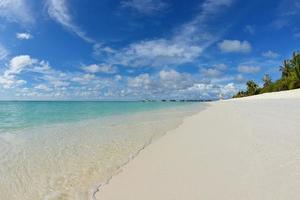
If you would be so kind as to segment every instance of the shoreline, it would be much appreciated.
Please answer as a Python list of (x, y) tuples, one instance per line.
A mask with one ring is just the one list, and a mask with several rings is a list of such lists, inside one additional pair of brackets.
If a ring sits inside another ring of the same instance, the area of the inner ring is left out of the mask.
[[(1, 161), (0, 174), (3, 175), (0, 182), (4, 184), (0, 189), (0, 199), (39, 199), (43, 198), (48, 199), (89, 199), (92, 192), (99, 183), (106, 180), (111, 176), (115, 174), (115, 171), (128, 162), (128, 158), (136, 157), (136, 153), (147, 146), (152, 139), (156, 140), (166, 133), (168, 130), (176, 128), (181, 122), (184, 117), (196, 113), (202, 108), (200, 104), (183, 104), (177, 105), (173, 105), (155, 109), (98, 118), (71, 122), (63, 122), (59, 123), (26, 128), (21, 130), (0, 134), (0, 153)], [(30, 179), (28, 178), (27, 174), (30, 174)]]
[[(294, 90), (260, 95), (238, 99), (221, 101), (209, 103), (206, 109), (195, 115), (185, 118), (183, 123), (178, 128), (170, 131), (158, 140), (154, 142), (126, 165), (120, 168), (120, 172), (112, 178), (108, 184), (102, 186), (100, 191), (95, 193), (95, 199), (114, 200), (118, 199), (129, 200), (141, 199), (146, 200), (155, 199), (159, 200), (190, 199), (263, 199), (296, 199), (300, 197), (300, 193), (296, 188), (300, 188), (300, 169), (296, 166), (300, 166), (300, 159), (296, 159), (300, 152), (300, 137), (296, 134), (300, 127), (296, 122), (300, 120), (300, 90)], [(288, 106), (292, 109), (284, 109)]]
[[(195, 115), (196, 115), (206, 109), (207, 105), (208, 102), (205, 102), (205, 104), (198, 104), (198, 107), (197, 105), (198, 112), (196, 112), (183, 118), (179, 124), (175, 127), (167, 131), (161, 136), (158, 138), (154, 136), (148, 141), (139, 149), (127, 158), (129, 159), (119, 166), (117, 168), (113, 174), (106, 180), (99, 183), (99, 185), (97, 185), (89, 192), (93, 195), (90, 195), (90, 199), (93, 200), (98, 200), (97, 197), (97, 193), (101, 192), (102, 188), (109, 184), (112, 179), (122, 172), (123, 168), (125, 167), (136, 158), (138, 157), (140, 153), (153, 144), (153, 142), (155, 142), (171, 132), (175, 130), (183, 124), (186, 119)], [(148, 113), (151, 112), (156, 112), (154, 111), (147, 111)], [(186, 106), (190, 106), (192, 105), (188, 105)]]

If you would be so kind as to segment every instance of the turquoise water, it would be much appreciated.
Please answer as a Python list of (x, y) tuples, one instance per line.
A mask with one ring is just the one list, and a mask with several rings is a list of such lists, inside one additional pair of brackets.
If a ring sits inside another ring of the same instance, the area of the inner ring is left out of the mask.
[(89, 119), (107, 116), (134, 113), (142, 111), (152, 110), (177, 106), (182, 106), (190, 103), (170, 102), (100, 102), (61, 102), (63, 101), (55, 102), (36, 102), (32, 101), (20, 102), (15, 102), (0, 102), (0, 133), (6, 131), (31, 127), (43, 125), (48, 124), (46, 125), (57, 123), (72, 122)]
[(84, 200), (91, 199), (99, 184), (104, 182), (115, 173), (122, 166), (129, 161), (142, 149), (154, 140), (158, 139), (168, 131), (177, 127), (182, 121), (184, 117), (189, 116), (200, 111), (203, 107), (197, 103), (162, 102), (33, 102), (0, 102), (0, 199), (19, 200)]

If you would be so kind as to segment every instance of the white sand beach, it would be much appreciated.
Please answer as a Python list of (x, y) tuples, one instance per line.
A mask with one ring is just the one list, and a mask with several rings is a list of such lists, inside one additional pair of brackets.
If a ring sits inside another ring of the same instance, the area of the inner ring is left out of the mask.
[(144, 150), (133, 160), (121, 169), (119, 173), (112, 177), (108, 184), (101, 187), (94, 197), (98, 200), (220, 200), (295, 200), (300, 199), (300, 96), (300, 90), (267, 94), (238, 99), (209, 103), (208, 108), (191, 117), (186, 118), (178, 128), (169, 132)]

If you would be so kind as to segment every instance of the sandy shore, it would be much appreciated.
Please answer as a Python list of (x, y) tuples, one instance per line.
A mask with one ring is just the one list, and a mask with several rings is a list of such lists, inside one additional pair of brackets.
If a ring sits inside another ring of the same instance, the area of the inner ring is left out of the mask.
[(207, 109), (191, 117), (187, 118), (181, 126), (167, 134), (144, 150), (132, 161), (121, 169), (120, 173), (112, 178), (110, 182), (102, 187), (95, 195), (98, 200), (201, 200), (293, 200), (300, 199), (300, 90), (284, 92), (268, 94), (235, 100), (230, 100), (210, 103)]

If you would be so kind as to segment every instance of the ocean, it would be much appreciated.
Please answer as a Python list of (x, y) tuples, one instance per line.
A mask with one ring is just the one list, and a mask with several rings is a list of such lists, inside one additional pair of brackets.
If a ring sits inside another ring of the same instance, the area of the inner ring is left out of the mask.
[(8, 102), (0, 102), (0, 199), (21, 200), (84, 200), (93, 198), (93, 194), (99, 185), (108, 179), (123, 165), (135, 157), (138, 152), (170, 130), (180, 125), (184, 117), (189, 116), (201, 110), (204, 106), (199, 103), (173, 102), (67, 102), (43, 101), (39, 102), (31, 101), (23, 102)]

